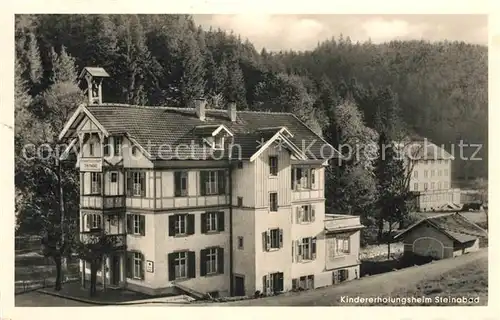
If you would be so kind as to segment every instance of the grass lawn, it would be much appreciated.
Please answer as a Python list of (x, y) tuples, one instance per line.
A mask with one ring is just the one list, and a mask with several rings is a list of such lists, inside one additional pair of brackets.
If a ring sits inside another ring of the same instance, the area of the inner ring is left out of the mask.
[(479, 297), (479, 304), (471, 303), (466, 305), (487, 305), (488, 287), (488, 262), (486, 258), (483, 258), (465, 265), (450, 272), (444, 274), (438, 277), (430, 277), (421, 281), (414, 287), (393, 292), (390, 296), (425, 296), (433, 299), (433, 302), (427, 305), (449, 305), (444, 301), (437, 301), (442, 297)]

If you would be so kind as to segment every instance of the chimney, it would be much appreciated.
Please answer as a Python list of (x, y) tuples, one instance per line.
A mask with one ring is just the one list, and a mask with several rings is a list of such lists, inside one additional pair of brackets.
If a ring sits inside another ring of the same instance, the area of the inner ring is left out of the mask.
[(102, 68), (98, 67), (85, 67), (81, 72), (78, 78), (79, 80), (84, 79), (86, 80), (87, 86), (85, 90), (88, 97), (88, 105), (97, 104), (102, 104), (102, 82), (104, 78), (110, 77), (108, 73)]
[(201, 121), (205, 121), (206, 105), (207, 103), (205, 99), (203, 98), (198, 98), (194, 100), (195, 111), (196, 115)]
[(228, 103), (228, 116), (232, 123), (236, 121), (237, 113), (236, 104), (235, 102), (232, 102)]

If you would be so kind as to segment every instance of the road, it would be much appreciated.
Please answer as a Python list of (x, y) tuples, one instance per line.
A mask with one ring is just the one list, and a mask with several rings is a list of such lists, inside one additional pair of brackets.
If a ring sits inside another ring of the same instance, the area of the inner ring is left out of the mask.
[[(225, 303), (221, 304), (217, 303), (207, 304), (191, 304), (191, 306), (323, 306), (342, 305), (339, 301), (341, 296), (347, 296), (354, 297), (358, 295), (369, 296), (374, 296), (386, 295), (398, 289), (413, 287), (422, 280), (427, 279), (434, 278), (480, 259), (487, 258), (488, 254), (486, 249), (483, 249), (478, 252), (472, 253), (455, 258), (443, 260), (417, 267), (408, 268), (388, 273), (371, 276), (337, 285), (298, 293), (288, 293), (283, 295), (253, 300), (245, 300)], [(56, 297), (36, 292), (31, 292), (16, 296), (16, 307), (53, 306), (91, 306), (84, 303)], [(162, 304), (157, 304), (154, 306), (159, 306)]]
[[(455, 258), (438, 261), (421, 266), (408, 268), (388, 273), (371, 276), (337, 285), (299, 293), (291, 293), (274, 297), (265, 298), (254, 300), (246, 300), (224, 303), (224, 306), (321, 306), (343, 305), (340, 301), (340, 296), (348, 296), (353, 297), (361, 295), (365, 297), (370, 296), (374, 297), (389, 294), (397, 289), (413, 287), (422, 280), (441, 276), (441, 275), (480, 259), (487, 258), (487, 250), (483, 250)], [(212, 304), (212, 306), (222, 306), (219, 304)]]

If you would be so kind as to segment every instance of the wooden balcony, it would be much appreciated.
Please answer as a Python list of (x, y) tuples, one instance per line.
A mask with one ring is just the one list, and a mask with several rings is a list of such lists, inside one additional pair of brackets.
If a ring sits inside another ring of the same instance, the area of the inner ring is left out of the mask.
[(106, 195), (103, 196), (99, 195), (86, 195), (81, 197), (81, 207), (88, 209), (99, 209), (103, 210), (118, 209), (125, 209), (125, 195), (112, 195), (114, 196)]
[[(118, 250), (126, 250), (126, 234), (122, 233), (123, 234), (110, 234), (104, 233), (105, 236), (111, 238), (114, 244), (115, 249)], [(103, 232), (99, 229), (97, 230), (86, 231), (80, 232), (80, 240), (85, 243), (89, 242), (90, 241), (97, 241), (96, 235), (97, 236)]]

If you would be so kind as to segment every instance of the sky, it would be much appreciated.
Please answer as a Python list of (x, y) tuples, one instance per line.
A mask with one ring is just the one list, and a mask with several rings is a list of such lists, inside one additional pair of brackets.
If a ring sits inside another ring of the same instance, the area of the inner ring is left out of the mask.
[(227, 14), (203, 14), (194, 16), (195, 22), (205, 29), (218, 28), (241, 35), (242, 39), (249, 39), (259, 51), (264, 47), (268, 50), (305, 50), (314, 49), (318, 42), (341, 35), (349, 36), (353, 42), (358, 41), (362, 42), (370, 39), (374, 44), (392, 40), (422, 39), (431, 41), (454, 40), (486, 45), (488, 41), (488, 26), (487, 15), (446, 15), (442, 14), (398, 15), (355, 15), (351, 14), (339, 15), (330, 14), (318, 15), (283, 15), (260, 14), (256, 15), (242, 14), (231, 15)]

